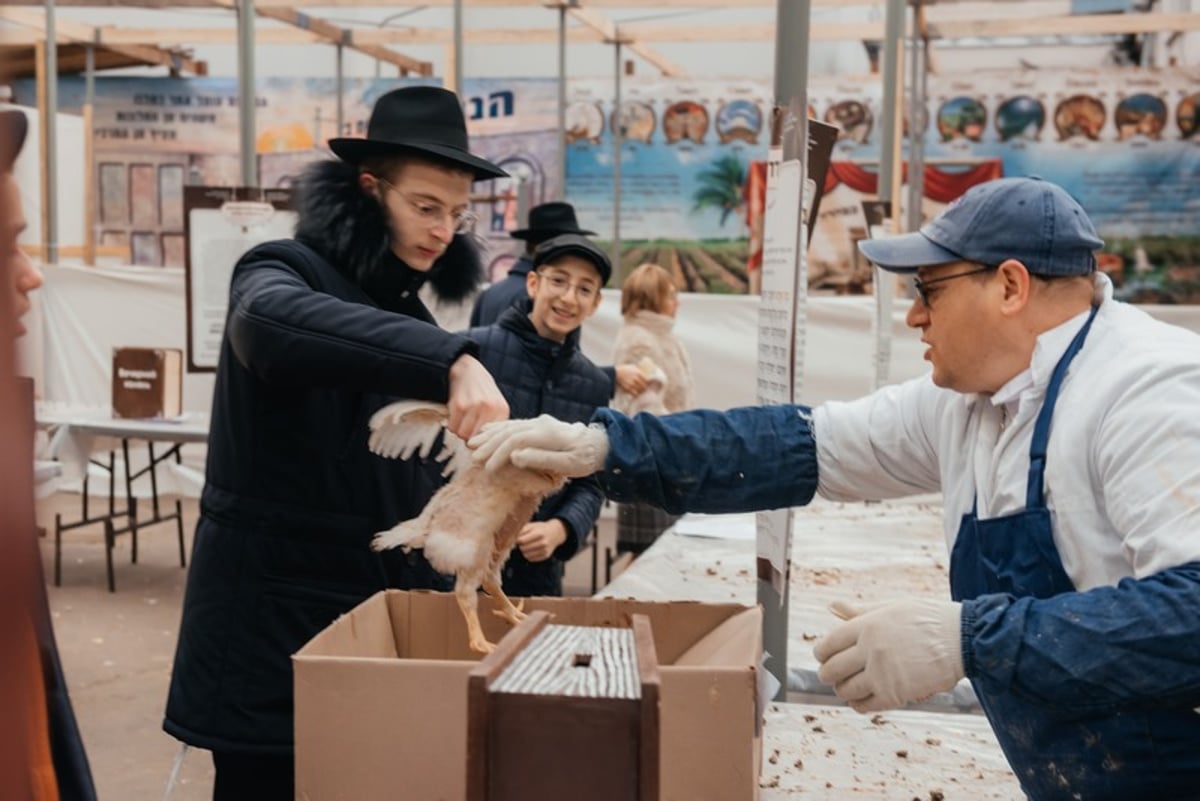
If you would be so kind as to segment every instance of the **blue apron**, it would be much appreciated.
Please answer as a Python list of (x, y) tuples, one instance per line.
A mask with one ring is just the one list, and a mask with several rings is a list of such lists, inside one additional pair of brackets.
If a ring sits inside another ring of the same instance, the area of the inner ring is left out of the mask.
[[(1025, 793), (1034, 801), (1135, 801), (1139, 799), (1169, 799), (1176, 801), (1200, 798), (1195, 779), (1200, 768), (1200, 744), (1196, 737), (1196, 713), (1190, 709), (1079, 710), (1055, 708), (1005, 692), (989, 691), (980, 681), (971, 682), (1005, 754)], [(951, 556), (950, 577), (952, 596), (957, 602), (993, 593), (1042, 598), (1075, 591), (1053, 542), (1051, 517), (1043, 498), (1044, 471), (1051, 420), (1067, 367), (1082, 348), (1097, 311), (1096, 306), (1054, 369), (1035, 427), (1031, 448), (1026, 510), (982, 521), (974, 510), (963, 517)]]

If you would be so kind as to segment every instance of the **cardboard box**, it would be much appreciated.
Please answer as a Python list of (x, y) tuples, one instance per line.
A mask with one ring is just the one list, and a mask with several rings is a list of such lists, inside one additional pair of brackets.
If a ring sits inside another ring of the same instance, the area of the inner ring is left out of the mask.
[(113, 349), (112, 374), (112, 408), (114, 417), (139, 419), (179, 417), (182, 413), (182, 350), (173, 348), (152, 348), (122, 347)]
[[(467, 679), (478, 658), (467, 649), (465, 625), (452, 593), (389, 591), (377, 594), (331, 624), (294, 655), (297, 798), (306, 801), (464, 801), (466, 794)], [(646, 614), (653, 629), (661, 676), (661, 801), (752, 801), (757, 798), (761, 750), (761, 717), (756, 696), (761, 655), (761, 612), (757, 607), (691, 602), (651, 603), (625, 599), (529, 599), (525, 611), (543, 609), (553, 613), (555, 623), (570, 625), (627, 625), (629, 614)], [(480, 617), (487, 635), (495, 643), (508, 631), (508, 625), (493, 616), (491, 600), (480, 595)]]

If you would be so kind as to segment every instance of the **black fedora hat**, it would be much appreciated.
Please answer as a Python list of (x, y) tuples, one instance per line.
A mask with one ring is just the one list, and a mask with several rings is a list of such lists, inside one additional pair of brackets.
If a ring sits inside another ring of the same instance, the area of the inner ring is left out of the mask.
[(554, 201), (538, 205), (530, 209), (527, 227), (510, 231), (510, 236), (517, 239), (538, 242), (562, 234), (595, 235), (595, 232), (581, 229), (578, 224), (574, 208), (570, 203)]
[(431, 156), (436, 160), (464, 167), (473, 174), (476, 180), (507, 177), (507, 173), (487, 160), (471, 154), (468, 150), (468, 136), (464, 114), (456, 94), (440, 87), (418, 86), (396, 89), (381, 96), (374, 105), (369, 119), (366, 138), (341, 137), (328, 140), (329, 147), (339, 158), (356, 165), (368, 156), (409, 151)]

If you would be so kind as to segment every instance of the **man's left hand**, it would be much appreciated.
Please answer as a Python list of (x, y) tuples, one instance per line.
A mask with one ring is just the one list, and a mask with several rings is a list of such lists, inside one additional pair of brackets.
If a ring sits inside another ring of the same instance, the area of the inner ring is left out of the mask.
[(532, 522), (525, 525), (519, 535), (516, 543), (525, 559), (532, 563), (543, 562), (550, 558), (556, 548), (566, 540), (567, 532), (565, 523), (558, 518), (547, 521), (539, 522)]
[(838, 601), (831, 608), (845, 621), (815, 643), (814, 654), (821, 664), (818, 677), (859, 713), (865, 713), (897, 708), (952, 689), (964, 675), (960, 639), (961, 603), (921, 599), (907, 599), (883, 604), (860, 611)]

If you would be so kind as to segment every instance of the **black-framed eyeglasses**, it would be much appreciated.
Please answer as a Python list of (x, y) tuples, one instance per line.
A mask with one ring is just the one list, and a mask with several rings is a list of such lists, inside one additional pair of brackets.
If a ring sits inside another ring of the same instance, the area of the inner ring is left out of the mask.
[(996, 269), (996, 266), (985, 265), (977, 269), (966, 271), (928, 280), (923, 280), (917, 277), (913, 277), (913, 286), (920, 300), (925, 307), (930, 308), (931, 300), (928, 290), (929, 287), (936, 284), (954, 279), (979, 274)]

